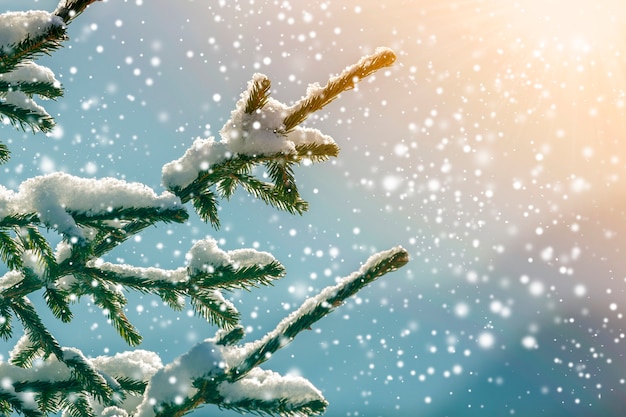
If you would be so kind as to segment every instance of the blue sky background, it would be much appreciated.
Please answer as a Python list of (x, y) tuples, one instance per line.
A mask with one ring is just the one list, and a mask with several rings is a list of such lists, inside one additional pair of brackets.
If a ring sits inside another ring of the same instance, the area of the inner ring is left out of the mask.
[[(263, 72), (273, 81), (272, 96), (287, 103), (299, 99), (310, 82), (322, 83), (378, 46), (392, 47), (399, 57), (394, 67), (367, 80), (306, 122), (334, 138), (343, 150), (338, 160), (298, 170), (299, 188), (312, 207), (302, 218), (280, 213), (242, 194), (222, 204), (222, 230), (216, 231), (193, 216), (188, 225), (161, 225), (117, 249), (110, 259), (144, 266), (179, 267), (194, 239), (215, 236), (226, 250), (251, 246), (271, 252), (287, 267), (288, 275), (270, 289), (231, 294), (253, 339), (263, 335), (306, 298), (356, 269), (371, 253), (399, 244), (410, 250), (412, 263), (373, 285), (273, 357), (264, 367), (285, 373), (297, 373), (311, 380), (331, 402), (326, 416), (489, 416), (617, 415), (626, 393), (625, 334), (626, 151), (625, 6), (621, 1), (394, 1), (326, 2), (252, 1), (134, 1), (97, 3), (71, 25), (64, 49), (38, 61), (55, 71), (67, 91), (64, 98), (45, 104), (60, 126), (49, 138), (2, 127), (2, 141), (10, 145), (12, 159), (0, 168), (2, 184), (13, 189), (29, 177), (59, 170), (87, 177), (112, 176), (145, 183), (160, 192), (160, 166), (180, 156), (196, 137), (216, 136), (253, 72)], [(128, 314), (145, 338), (142, 348), (158, 351), (167, 363), (216, 330), (195, 318), (171, 312), (154, 298), (131, 295)], [(128, 350), (99, 311), (83, 299), (71, 324), (56, 323), (40, 309), (62, 345), (79, 347), (91, 357)], [(56, 1), (4, 1), (0, 10), (54, 9)], [(192, 416), (219, 415), (219, 410), (206, 406)], [(2, 345), (0, 352), (6, 358), (12, 344)]]

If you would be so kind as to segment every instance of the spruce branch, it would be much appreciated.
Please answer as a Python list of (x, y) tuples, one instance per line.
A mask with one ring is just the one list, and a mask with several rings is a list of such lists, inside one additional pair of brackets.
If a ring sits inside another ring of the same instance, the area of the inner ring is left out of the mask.
[(241, 361), (230, 368), (229, 375), (232, 380), (237, 380), (245, 376), (250, 370), (264, 362), (279, 349), (292, 341), (298, 333), (306, 329), (310, 329), (313, 324), (330, 313), (347, 299), (384, 274), (392, 272), (405, 265), (408, 261), (408, 252), (401, 247), (397, 247), (374, 255), (357, 271), (335, 286), (328, 287), (316, 296), (304, 302), (302, 306), (280, 322), (276, 328), (259, 341), (250, 343), (244, 347), (248, 353)]
[(322, 399), (316, 399), (294, 407), (291, 403), (288, 398), (275, 398), (261, 399), (256, 398), (252, 399), (243, 399), (237, 403), (225, 402), (219, 407), (238, 412), (241, 414), (252, 413), (262, 415), (281, 417), (295, 417), (319, 415), (323, 414), (328, 406), (328, 402)]
[(61, 0), (54, 12), (54, 14), (60, 17), (66, 24), (69, 23), (84, 11), (88, 6), (97, 1), (102, 1), (100, 0)]
[(10, 234), (6, 231), (0, 226), (0, 260), (5, 263), (8, 268), (12, 270), (18, 269), (23, 266), (22, 251), (17, 242), (14, 241)]
[(61, 47), (61, 43), (67, 39), (66, 34), (66, 27), (62, 24), (58, 24), (58, 22), (51, 21), (44, 32), (31, 37), (30, 35), (16, 44), (10, 45), (0, 45), (0, 74), (7, 73), (15, 68), (21, 63), (27, 60), (34, 59), (41, 55), (49, 55), (53, 52)]
[(0, 164), (7, 162), (10, 158), (10, 152), (7, 146), (4, 144), (0, 142)]
[(7, 340), (12, 337), (12, 330), (11, 321), (12, 317), (10, 307), (4, 303), (0, 303), (0, 338)]
[[(25, 296), (19, 299), (12, 300), (11, 306), (16, 315), (22, 323), (24, 327), (31, 345), (35, 347), (39, 347), (43, 350), (45, 358), (53, 353), (58, 359), (63, 356), (62, 349), (54, 337), (49, 332), (45, 326), (31, 303)], [(20, 366), (19, 362), (14, 364)]]
[(51, 131), (55, 125), (54, 120), (51, 116), (44, 111), (38, 111), (30, 107), (17, 106), (17, 105), (4, 101), (0, 101), (0, 114), (5, 115), (14, 127), (24, 130), (28, 127), (34, 132), (40, 131), (46, 133)]
[(250, 83), (247, 91), (248, 97), (246, 101), (245, 113), (251, 114), (260, 109), (266, 104), (270, 94), (271, 82), (265, 75), (257, 74)]
[(211, 271), (202, 271), (198, 273), (193, 273), (189, 270), (190, 280), (189, 285), (204, 288), (218, 288), (228, 290), (242, 289), (248, 290), (262, 286), (272, 285), (273, 281), (282, 277), (285, 275), (285, 267), (276, 260), (267, 264), (261, 265), (256, 264), (252, 265), (248, 265), (238, 268), (228, 265), (211, 268)]
[(193, 308), (194, 312), (205, 320), (210, 324), (214, 324), (222, 328), (231, 328), (239, 323), (240, 314), (233, 305), (226, 301), (218, 290), (199, 290), (190, 295), (190, 303)]
[(65, 349), (63, 358), (61, 358), (63, 362), (71, 371), (71, 378), (75, 380), (82, 391), (86, 391), (98, 401), (103, 404), (110, 402), (113, 391), (99, 372), (97, 372), (84, 356), (75, 350)]
[(38, 95), (47, 98), (52, 99), (60, 97), (63, 95), (63, 89), (57, 84), (34, 80), (24, 81), (11, 81), (11, 82), (0, 79), (0, 92), (5, 91), (5, 92), (14, 91), (20, 91), (29, 96)]
[(316, 143), (307, 143), (305, 144), (300, 144), (296, 145), (297, 161), (299, 162), (303, 159), (307, 159), (313, 162), (322, 162), (326, 161), (331, 157), (338, 157), (340, 149), (335, 143), (328, 143), (324, 144)]
[(364, 78), (381, 69), (392, 65), (396, 58), (394, 52), (388, 48), (379, 48), (371, 55), (365, 56), (355, 64), (347, 68), (338, 76), (331, 78), (323, 89), (316, 85), (311, 86), (309, 91), (306, 97), (295, 104), (289, 109), (289, 113), (284, 120), (284, 133), (290, 132), (299, 125), (312, 113), (321, 109), (334, 100), (337, 96), (343, 92), (354, 88), (357, 82)]
[(69, 292), (51, 286), (46, 288), (44, 292), (44, 298), (47, 305), (55, 317), (59, 319), (64, 323), (69, 323), (73, 319), (73, 315), (69, 307)]

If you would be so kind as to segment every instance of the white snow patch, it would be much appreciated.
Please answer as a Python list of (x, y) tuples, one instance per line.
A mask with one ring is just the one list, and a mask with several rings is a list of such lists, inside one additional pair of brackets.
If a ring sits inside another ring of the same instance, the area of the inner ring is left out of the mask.
[(225, 382), (221, 384), (218, 389), (220, 394), (224, 399), (225, 403), (236, 403), (253, 399), (264, 401), (287, 399), (290, 404), (296, 407), (302, 405), (315, 401), (323, 401), (324, 399), (321, 392), (316, 388), (306, 378), (291, 375), (283, 376), (275, 372), (261, 369), (257, 367), (253, 369), (242, 379), (231, 383)]
[(0, 14), (0, 50), (6, 50), (12, 45), (22, 42), (29, 36), (32, 38), (41, 36), (55, 26), (61, 27), (64, 26), (63, 20), (59, 17), (46, 11), (28, 11), (24, 12), (7, 12)]
[(88, 179), (76, 177), (63, 173), (58, 172), (49, 175), (34, 177), (23, 182), (20, 186), (17, 194), (8, 194), (9, 211), (18, 214), (36, 213), (42, 222), (48, 226), (53, 227), (62, 233), (81, 238), (85, 237), (84, 232), (79, 228), (69, 212), (79, 213), (88, 216), (95, 216), (108, 213), (112, 210), (120, 208), (143, 208), (172, 209), (181, 206), (180, 199), (169, 192), (158, 195), (150, 188), (140, 183), (130, 183), (113, 178), (93, 179)]
[[(268, 98), (264, 106), (251, 114), (245, 112), (251, 89), (254, 83), (267, 78), (262, 74), (256, 73), (248, 85), (247, 90), (243, 92), (228, 120), (219, 132), (221, 140), (217, 141), (212, 137), (205, 139), (197, 138), (180, 159), (164, 164), (162, 171), (162, 183), (167, 189), (174, 190), (188, 186), (204, 171), (209, 171), (212, 167), (238, 155), (253, 157), (280, 154), (288, 155), (295, 153), (298, 145), (315, 144), (333, 144), (334, 140), (330, 136), (322, 134), (319, 130), (298, 126), (289, 132), (285, 132), (284, 120), (293, 109), (272, 98)], [(316, 88), (309, 87), (307, 94), (319, 94)]]
[(276, 261), (275, 257), (268, 252), (258, 251), (254, 249), (239, 249), (226, 252), (218, 247), (216, 240), (209, 238), (195, 243), (187, 254), (188, 265), (192, 274), (194, 273), (210, 271), (212, 268), (231, 265), (235, 268), (257, 265), (263, 266)]
[(173, 362), (158, 370), (150, 380), (143, 400), (137, 409), (136, 417), (151, 417), (156, 415), (154, 408), (161, 404), (174, 403), (194, 395), (197, 389), (192, 386), (193, 379), (217, 377), (224, 374), (226, 366), (221, 355), (219, 348), (208, 339), (194, 346), (186, 353), (177, 358)]

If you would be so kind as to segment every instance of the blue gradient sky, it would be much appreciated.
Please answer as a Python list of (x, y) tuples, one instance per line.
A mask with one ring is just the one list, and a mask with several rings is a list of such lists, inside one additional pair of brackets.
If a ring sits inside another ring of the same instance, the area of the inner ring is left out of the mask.
[[(492, 416), (615, 415), (622, 407), (626, 384), (624, 321), (625, 296), (626, 122), (625, 35), (626, 6), (620, 1), (420, 1), (233, 2), (153, 0), (97, 3), (72, 24), (66, 48), (40, 61), (53, 69), (66, 88), (66, 97), (47, 106), (61, 127), (53, 136), (24, 134), (4, 125), (2, 136), (14, 155), (1, 169), (2, 183), (13, 188), (28, 177), (57, 170), (85, 176), (113, 176), (143, 182), (160, 191), (160, 166), (182, 154), (196, 136), (216, 135), (253, 72), (264, 72), (273, 82), (272, 97), (288, 103), (301, 97), (309, 82), (322, 82), (377, 46), (390, 46), (399, 56), (394, 67), (363, 82), (306, 123), (334, 137), (343, 150), (337, 161), (297, 170), (302, 194), (311, 204), (311, 211), (300, 218), (279, 213), (241, 194), (222, 206), (223, 228), (217, 232), (195, 219), (185, 226), (161, 226), (119, 249), (113, 256), (138, 265), (180, 266), (192, 240), (214, 235), (227, 250), (251, 245), (272, 252), (288, 269), (287, 277), (271, 289), (232, 295), (253, 338), (261, 336), (308, 296), (355, 269), (371, 252), (401, 243), (413, 255), (411, 264), (368, 289), (273, 358), (265, 367), (304, 375), (323, 391), (330, 403), (326, 416)], [(132, 297), (128, 312), (145, 337), (144, 348), (159, 351), (167, 362), (185, 351), (196, 341), (213, 335), (214, 329), (185, 314), (174, 314), (149, 297)], [(76, 345), (92, 356), (128, 349), (85, 299), (72, 325), (49, 324), (64, 345)], [(57, 1), (4, 1), (2, 10), (53, 9)], [(193, 416), (220, 414), (207, 406)]]

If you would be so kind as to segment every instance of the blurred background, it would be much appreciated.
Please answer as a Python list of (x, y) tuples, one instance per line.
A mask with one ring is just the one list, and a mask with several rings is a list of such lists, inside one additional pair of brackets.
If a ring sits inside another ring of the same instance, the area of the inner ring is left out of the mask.
[[(37, 62), (52, 68), (67, 90), (64, 99), (44, 103), (59, 125), (51, 135), (24, 133), (3, 125), (1, 137), (11, 148), (12, 160), (0, 167), (1, 184), (15, 190), (28, 177), (59, 171), (86, 177), (113, 177), (145, 183), (160, 193), (161, 165), (181, 156), (196, 137), (216, 136), (253, 73), (262, 72), (272, 80), (272, 97), (290, 103), (302, 97), (309, 83), (325, 81), (379, 46), (392, 47), (399, 56), (394, 66), (362, 82), (305, 123), (333, 137), (343, 150), (338, 159), (326, 163), (297, 169), (301, 194), (312, 206), (303, 217), (280, 213), (241, 193), (221, 206), (222, 228), (216, 231), (193, 216), (186, 225), (159, 225), (117, 249), (108, 260), (173, 269), (184, 264), (184, 256), (196, 238), (215, 237), (226, 251), (247, 246), (271, 252), (287, 267), (288, 275), (272, 288), (229, 294), (241, 312), (248, 340), (259, 338), (308, 297), (353, 271), (373, 252), (401, 244), (412, 254), (411, 264), (374, 284), (265, 363), (265, 368), (306, 377), (321, 389), (330, 403), (326, 416), (622, 416), (625, 395), (626, 221), (626, 2), (613, 0), (308, 1), (127, 0), (96, 3), (71, 25), (65, 48)], [(153, 297), (131, 294), (127, 313), (145, 337), (141, 348), (158, 351), (166, 363), (216, 331), (188, 312), (174, 313)], [(47, 314), (41, 298), (34, 296), (48, 325), (62, 345), (79, 347), (89, 356), (108, 355), (129, 349), (88, 299), (80, 301), (72, 324), (60, 324)], [(4, 0), (0, 10), (55, 9), (56, 0)], [(235, 415), (207, 405), (192, 416)], [(13, 343), (1, 343), (0, 354), (5, 361)]]

